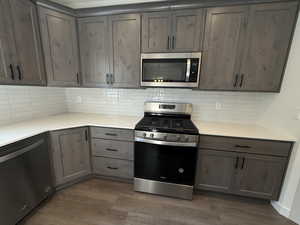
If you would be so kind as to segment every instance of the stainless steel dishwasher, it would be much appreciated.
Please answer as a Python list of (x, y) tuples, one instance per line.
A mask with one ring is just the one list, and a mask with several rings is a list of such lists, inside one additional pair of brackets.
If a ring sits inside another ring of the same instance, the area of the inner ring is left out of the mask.
[(50, 166), (50, 160), (48, 148), (47, 135), (45, 134), (36, 136), (0, 148), (0, 225), (14, 225), (29, 213), (33, 209), (41, 203), (46, 198), (53, 193), (53, 185)]

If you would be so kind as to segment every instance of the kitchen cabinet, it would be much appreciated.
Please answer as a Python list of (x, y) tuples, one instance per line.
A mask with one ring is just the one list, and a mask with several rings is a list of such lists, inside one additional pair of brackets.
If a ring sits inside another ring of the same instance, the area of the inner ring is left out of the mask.
[(211, 8), (207, 10), (207, 14), (206, 29), (204, 41), (203, 64), (200, 80), (199, 88), (203, 90), (228, 90), (278, 92), (280, 88), (285, 65), (287, 60), (289, 47), (293, 32), (297, 9), (297, 2), (280, 3), (264, 4), (245, 6), (223, 7)]
[(218, 137), (212, 136), (200, 135), (200, 141), (196, 177), (196, 188), (198, 189), (214, 191), (264, 199), (278, 200), (281, 188), (289, 158), (290, 152), (293, 144), (289, 142), (270, 141), (236, 138)]
[(112, 87), (135, 88), (139, 87), (140, 67), (140, 15), (136, 14), (123, 14), (125, 15), (120, 15), (105, 17), (99, 17), (80, 19), (78, 21), (80, 31), (79, 33), (81, 58), (82, 75), (84, 86), (105, 86)]
[(204, 28), (204, 9), (198, 9), (196, 10), (190, 10), (159, 12), (150, 13), (146, 13), (142, 15), (142, 51), (146, 53), (147, 52), (197, 52), (201, 50), (202, 44), (202, 39)]
[(109, 48), (108, 25), (108, 17), (104, 16), (105, 17), (87, 18), (78, 19), (79, 36), (80, 54), (81, 67), (82, 81), (83, 86), (90, 87), (103, 87), (108, 86), (108, 82), (107, 77), (109, 73)]
[(25, 0), (10, 0), (12, 1), (1, 0), (1, 14), (0, 18), (1, 22), (0, 35), (0, 58), (1, 62), (0, 69), (1, 73), (0, 78), (0, 82), (6, 84), (42, 85), (46, 84), (44, 65), (42, 54), (40, 36), (38, 25), (37, 12), (36, 6), (31, 1)]
[(52, 132), (51, 133), (51, 146), (53, 161), (54, 172), (55, 176), (56, 186), (59, 186), (86, 176), (91, 173), (90, 156), (90, 148), (88, 136), (88, 128), (77, 128), (73, 129), (70, 129)]
[(43, 7), (39, 7), (40, 25), (44, 51), (48, 86), (80, 86), (78, 48), (76, 25), (75, 21), (75, 17), (51, 10)]
[(9, 7), (8, 0), (0, 0), (0, 83), (5, 84), (12, 84), (14, 83), (15, 75), (13, 69), (14, 71), (14, 65), (15, 61), (14, 60), (16, 53), (15, 45), (14, 42), (13, 31), (9, 13)]
[(92, 147), (91, 145), (92, 152), (93, 174), (108, 177), (126, 179), (133, 179), (134, 141), (134, 134), (133, 130), (111, 128), (91, 127), (91, 139)]

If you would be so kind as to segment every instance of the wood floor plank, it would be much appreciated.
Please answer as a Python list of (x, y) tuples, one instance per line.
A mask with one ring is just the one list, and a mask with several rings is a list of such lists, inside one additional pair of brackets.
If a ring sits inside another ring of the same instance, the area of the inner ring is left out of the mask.
[(57, 192), (52, 199), (24, 222), (25, 225), (294, 225), (296, 224), (281, 216), (266, 202), (224, 195), (205, 193), (195, 195), (193, 201), (189, 201), (135, 192), (134, 193), (132, 184), (123, 183), (98, 179), (92, 179)]

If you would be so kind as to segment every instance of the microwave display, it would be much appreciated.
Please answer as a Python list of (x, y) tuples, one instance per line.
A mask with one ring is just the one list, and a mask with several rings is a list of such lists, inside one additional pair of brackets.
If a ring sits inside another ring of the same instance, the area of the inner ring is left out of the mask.
[(185, 57), (179, 57), (182, 55), (173, 53), (174, 55), (168, 54), (170, 55), (165, 56), (162, 54), (154, 55), (147, 55), (142, 58), (141, 70), (142, 74), (141, 80), (142, 82), (142, 86), (155, 86), (164, 87), (162, 86), (171, 87), (197, 87), (198, 83), (200, 63), (201, 59), (201, 55), (198, 57)]

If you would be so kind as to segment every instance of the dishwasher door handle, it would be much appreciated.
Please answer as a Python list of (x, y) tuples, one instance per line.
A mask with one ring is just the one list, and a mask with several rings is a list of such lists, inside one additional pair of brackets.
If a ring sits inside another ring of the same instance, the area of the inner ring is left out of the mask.
[(0, 157), (0, 163), (2, 163), (14, 158), (15, 158), (21, 155), (34, 149), (44, 143), (44, 139), (42, 139), (38, 141), (33, 144), (30, 145), (26, 147), (22, 148), (19, 150), (14, 152)]

